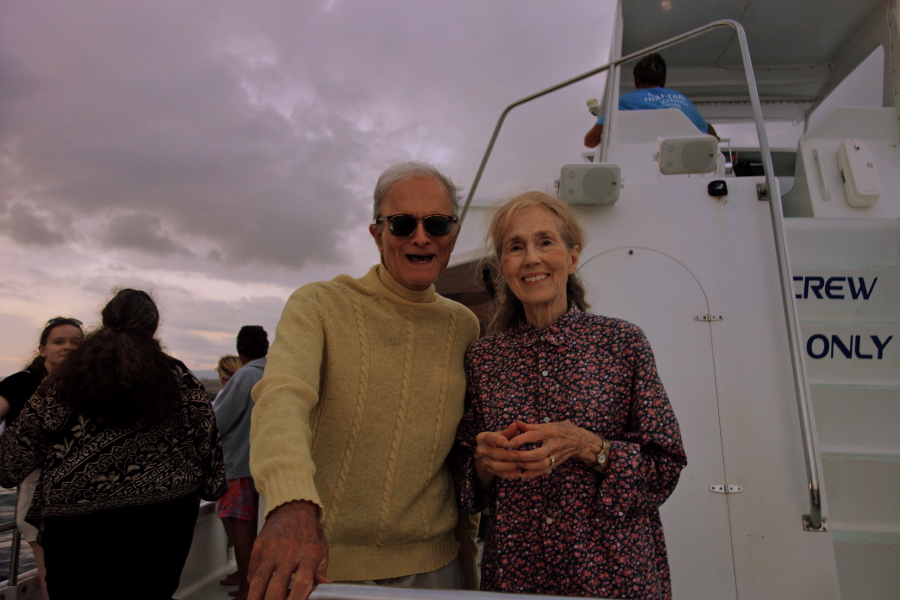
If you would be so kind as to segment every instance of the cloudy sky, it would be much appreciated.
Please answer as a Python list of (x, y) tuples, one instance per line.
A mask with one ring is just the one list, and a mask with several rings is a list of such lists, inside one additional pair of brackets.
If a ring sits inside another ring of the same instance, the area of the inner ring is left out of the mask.
[[(170, 352), (196, 370), (209, 370), (220, 355), (234, 351), (234, 336), (242, 324), (262, 324), (272, 335), (286, 297), (301, 284), (343, 273), (361, 276), (378, 257), (368, 231), (371, 189), (381, 170), (406, 158), (434, 162), (468, 190), (500, 110), (515, 100), (607, 62), (613, 0), (453, 0), (272, 0), (268, 2), (91, 0), (68, 3), (0, 0), (0, 376), (16, 371), (36, 348), (38, 333), (49, 316), (73, 316), (92, 326), (116, 286), (143, 288), (155, 294), (163, 314), (162, 340)], [(507, 121), (477, 195), (486, 197), (528, 187), (543, 187), (554, 165), (580, 160), (581, 138), (592, 122), (583, 102), (601, 91), (597, 78), (513, 112)]]

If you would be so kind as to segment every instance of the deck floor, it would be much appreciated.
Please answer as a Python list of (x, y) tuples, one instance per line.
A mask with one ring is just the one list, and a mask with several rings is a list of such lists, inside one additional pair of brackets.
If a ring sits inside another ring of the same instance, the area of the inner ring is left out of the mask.
[[(233, 600), (233, 596), (229, 596), (228, 592), (238, 589), (236, 586), (223, 586), (218, 582), (224, 575), (216, 577), (204, 586), (184, 596), (176, 595), (179, 600)], [(231, 572), (235, 570), (235, 565), (231, 563), (227, 572)]]

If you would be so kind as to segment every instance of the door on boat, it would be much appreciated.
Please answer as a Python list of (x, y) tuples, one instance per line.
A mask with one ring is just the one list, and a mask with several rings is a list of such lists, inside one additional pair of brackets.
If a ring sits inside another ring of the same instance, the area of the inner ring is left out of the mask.
[(732, 544), (726, 494), (713, 492), (711, 486), (726, 492), (728, 487), (724, 464), (708, 305), (706, 295), (698, 279), (682, 264), (661, 252), (645, 248), (626, 247), (607, 250), (582, 261), (579, 271), (588, 293), (591, 312), (624, 319), (640, 326), (650, 341), (661, 378), (679, 421), (688, 462), (674, 493), (661, 508), (675, 598), (736, 598)]

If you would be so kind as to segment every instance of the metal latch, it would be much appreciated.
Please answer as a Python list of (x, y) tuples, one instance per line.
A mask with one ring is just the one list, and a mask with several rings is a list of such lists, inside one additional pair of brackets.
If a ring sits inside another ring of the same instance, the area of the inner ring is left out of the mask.
[(703, 315), (695, 315), (694, 318), (695, 321), (708, 322), (712, 322), (724, 320), (724, 316), (718, 315), (708, 314)]
[(738, 493), (742, 492), (742, 487), (738, 485), (730, 485), (726, 486), (721, 484), (710, 486), (710, 491), (715, 493), (728, 494)]

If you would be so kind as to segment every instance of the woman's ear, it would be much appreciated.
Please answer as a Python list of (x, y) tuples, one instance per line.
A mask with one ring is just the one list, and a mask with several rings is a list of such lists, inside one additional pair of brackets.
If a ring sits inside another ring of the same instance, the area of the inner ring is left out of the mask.
[(575, 245), (570, 252), (570, 259), (571, 261), (567, 271), (568, 274), (572, 274), (576, 269), (578, 264), (579, 258), (580, 249), (578, 245)]

